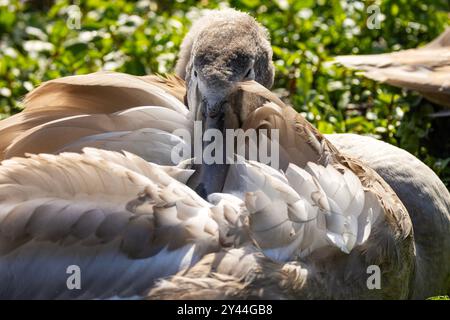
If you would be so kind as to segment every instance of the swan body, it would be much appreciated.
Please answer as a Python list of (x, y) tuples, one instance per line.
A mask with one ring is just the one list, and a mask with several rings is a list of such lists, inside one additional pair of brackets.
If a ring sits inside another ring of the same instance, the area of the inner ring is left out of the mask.
[[(161, 162), (160, 153), (147, 153), (147, 159), (131, 154), (88, 148), (79, 153), (58, 151), (64, 145), (81, 147), (108, 133), (91, 135), (91, 131), (82, 131), (86, 136), (71, 134), (52, 150), (59, 155), (43, 154), (9, 158), (0, 167), (1, 218), (0, 227), (2, 247), (0, 261), (3, 290), (0, 295), (5, 298), (122, 298), (138, 297), (159, 298), (187, 296), (191, 281), (188, 275), (200, 268), (203, 278), (208, 278), (211, 270), (203, 268), (207, 259), (224, 255), (224, 261), (234, 262), (235, 254), (243, 254), (246, 261), (254, 261), (245, 268), (247, 281), (236, 277), (233, 266), (225, 265), (209, 281), (230, 280), (229, 285), (254, 287), (254, 293), (236, 289), (231, 295), (218, 289), (224, 285), (216, 282), (217, 297), (266, 296), (260, 292), (263, 285), (253, 277), (254, 268), (269, 266), (286, 269), (295, 261), (299, 266), (292, 269), (299, 279), (291, 293), (281, 285), (273, 293), (281, 298), (348, 297), (348, 293), (331, 294), (330, 287), (318, 290), (320, 282), (327, 281), (318, 270), (333, 265), (332, 260), (344, 261), (355, 255), (347, 266), (347, 280), (356, 277), (360, 283), (358, 287), (351, 286), (355, 297), (408, 297), (410, 279), (413, 273), (413, 238), (411, 224), (406, 210), (390, 188), (377, 174), (357, 161), (340, 155), (329, 142), (299, 115), (256, 82), (240, 84), (243, 95), (258, 96), (265, 102), (248, 116), (242, 127), (272, 126), (286, 132), (280, 144), (288, 158), (285, 170), (280, 172), (258, 162), (246, 162), (230, 166), (221, 192), (210, 194), (206, 201), (185, 184), (193, 173), (185, 162), (163, 166), (155, 163)], [(367, 289), (364, 275), (369, 264), (386, 264), (386, 288), (376, 293)], [(65, 269), (71, 265), (79, 266), (83, 273), (85, 287), (78, 291), (67, 290)], [(148, 131), (156, 134), (147, 144), (167, 144), (170, 126)], [(36, 133), (60, 121), (52, 121), (40, 127), (28, 129), (34, 134), (23, 134), (15, 141), (24, 145), (28, 138), (35, 142)], [(142, 110), (157, 110), (160, 117), (165, 114), (172, 116), (172, 109), (157, 107), (138, 107), (142, 119)], [(125, 117), (109, 128), (123, 130), (129, 119)], [(304, 156), (292, 161), (296, 155), (295, 144), (304, 149)], [(365, 262), (359, 261), (357, 252), (365, 252)], [(133, 145), (133, 138), (140, 135), (128, 135), (128, 144)], [(138, 125), (147, 123), (137, 121), (136, 131), (146, 131)], [(63, 124), (78, 117), (69, 117), (60, 120)], [(393, 272), (401, 281), (390, 280)]]

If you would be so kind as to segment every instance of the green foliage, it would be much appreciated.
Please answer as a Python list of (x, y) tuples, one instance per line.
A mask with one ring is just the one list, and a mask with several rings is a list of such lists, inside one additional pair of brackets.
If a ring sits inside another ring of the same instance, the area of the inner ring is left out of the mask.
[[(274, 53), (274, 61), (277, 72), (275, 89), (324, 133), (349, 132), (371, 135), (406, 149), (417, 156), (435, 170), (446, 184), (450, 185), (450, 140), (448, 132), (450, 118), (433, 118), (429, 115), (442, 109), (425, 100), (415, 93), (376, 83), (338, 65), (329, 62), (334, 55), (389, 52), (423, 45), (441, 33), (449, 22), (449, 5), (447, 0), (392, 0), (378, 1), (308, 0), (298, 1), (286, 0), (268, 1), (264, 0), (196, 1), (189, 0), (165, 1), (125, 1), (87, 0), (75, 1), (82, 13), (79, 29), (73, 28), (69, 7), (74, 1), (38, 1), (0, 0), (0, 119), (22, 110), (21, 99), (29, 90), (46, 80), (74, 74), (83, 74), (100, 70), (113, 70), (135, 74), (164, 73), (172, 71), (180, 44), (193, 19), (198, 16), (200, 9), (230, 6), (249, 12), (270, 30)], [(369, 29), (366, 24), (371, 15), (366, 9), (373, 4), (379, 5), (382, 19), (379, 29)]]
[(431, 297), (426, 300), (450, 300), (450, 297), (448, 296), (433, 296), (435, 297)]

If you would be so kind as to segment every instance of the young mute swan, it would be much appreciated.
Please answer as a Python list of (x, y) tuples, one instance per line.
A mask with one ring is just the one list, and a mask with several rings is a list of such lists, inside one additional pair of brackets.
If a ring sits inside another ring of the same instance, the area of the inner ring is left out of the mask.
[[(369, 165), (341, 152), (291, 108), (286, 106), (267, 90), (273, 83), (272, 52), (264, 29), (246, 14), (231, 10), (211, 13), (195, 24), (183, 43), (177, 70), (186, 83), (179, 77), (133, 76), (115, 73), (101, 73), (57, 79), (43, 84), (26, 97), (24, 112), (0, 122), (0, 146), (5, 160), (0, 168), (0, 258), (1, 298), (105, 298), (118, 297), (179, 298), (420, 298), (445, 292), (449, 286), (449, 196), (439, 179), (411, 155), (388, 146), (393, 161), (375, 168), (390, 186), (369, 166), (379, 157), (377, 149), (382, 143), (372, 139), (364, 142), (368, 149), (362, 157)], [(193, 120), (202, 120), (204, 129), (269, 128), (279, 129), (283, 173), (255, 162), (238, 165), (193, 165), (194, 173), (186, 162), (174, 163), (168, 153), (180, 141), (171, 134), (177, 128), (193, 131)], [(67, 265), (79, 265), (84, 276), (81, 290), (67, 290)], [(381, 272), (381, 290), (367, 288), (367, 267), (377, 265)], [(339, 147), (350, 154), (361, 142), (343, 136)], [(59, 155), (33, 155), (23, 159), (25, 153), (63, 153)], [(413, 174), (423, 172), (427, 179), (413, 181)], [(115, 153), (124, 149), (137, 155)], [(394, 161), (402, 161), (401, 172)], [(406, 165), (412, 159), (416, 161), (413, 167)], [(411, 194), (424, 196), (417, 200)]]
[[(404, 206), (392, 190), (373, 170), (356, 160), (341, 154), (309, 123), (265, 88), (253, 81), (237, 83), (234, 94), (239, 97), (223, 112), (230, 114), (249, 106), (255, 109), (243, 118), (242, 128), (267, 128), (280, 130), (280, 148), (286, 164), (281, 172), (256, 161), (228, 165), (219, 193), (210, 193), (205, 200), (186, 184), (193, 174), (188, 162), (167, 166), (155, 164), (133, 154), (86, 148), (80, 153), (63, 152), (58, 155), (42, 154), (11, 158), (2, 162), (0, 169), (0, 236), (1, 298), (8, 298), (257, 298), (409, 298), (414, 272), (414, 239), (411, 222)], [(66, 268), (73, 266), (81, 269), (80, 290), (68, 290)], [(367, 284), (369, 266), (379, 266), (382, 286), (374, 291)], [(165, 145), (167, 130), (153, 128), (150, 144)], [(159, 152), (149, 154), (147, 160), (161, 160)], [(128, 135), (127, 143), (133, 143), (136, 136)], [(138, 108), (142, 119), (148, 110)], [(172, 109), (161, 109), (171, 116)]]

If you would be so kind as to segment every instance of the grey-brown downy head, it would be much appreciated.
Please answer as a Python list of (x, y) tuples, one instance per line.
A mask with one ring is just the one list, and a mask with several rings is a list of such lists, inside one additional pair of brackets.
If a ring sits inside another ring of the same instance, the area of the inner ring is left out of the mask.
[[(252, 17), (245, 13), (231, 9), (207, 11), (203, 17), (196, 21), (182, 43), (180, 55), (176, 68), (177, 74), (185, 79), (187, 88), (187, 102), (195, 120), (202, 121), (203, 130), (214, 129), (221, 131), (225, 140), (225, 129), (239, 127), (243, 120), (244, 114), (249, 112), (253, 107), (249, 100), (245, 104), (246, 111), (242, 110), (242, 97), (236, 89), (237, 83), (248, 80), (254, 80), (268, 88), (272, 87), (274, 76), (274, 69), (272, 61), (272, 51), (267, 31)], [(188, 184), (204, 197), (211, 193), (220, 191), (227, 172), (227, 166), (220, 164), (205, 164), (198, 167)], [(204, 149), (210, 142), (203, 142)]]
[(272, 87), (274, 76), (274, 68), (272, 62), (272, 51), (267, 30), (248, 14), (231, 9), (207, 11), (203, 17), (196, 21), (182, 43), (179, 59), (176, 68), (177, 74), (186, 80), (188, 95), (188, 103), (191, 109), (203, 103), (207, 114), (217, 115), (229, 98), (237, 82), (248, 80), (254, 80), (268, 88)]

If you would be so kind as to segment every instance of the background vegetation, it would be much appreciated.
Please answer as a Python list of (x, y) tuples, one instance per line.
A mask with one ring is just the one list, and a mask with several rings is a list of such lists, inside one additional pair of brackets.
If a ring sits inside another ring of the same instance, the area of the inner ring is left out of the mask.
[[(122, 0), (36, 1), (0, 0), (0, 119), (22, 110), (21, 99), (25, 94), (43, 81), (67, 75), (87, 73), (100, 70), (114, 70), (139, 75), (172, 72), (179, 46), (193, 19), (197, 17), (201, 9), (230, 6), (249, 12), (268, 28), (271, 34), (277, 73), (275, 88), (324, 133), (349, 132), (372, 135), (410, 151), (434, 169), (448, 186), (450, 182), (450, 117), (435, 118), (429, 115), (443, 109), (421, 98), (417, 93), (378, 84), (340, 66), (330, 64), (331, 57), (337, 55), (387, 52), (420, 46), (435, 38), (449, 23), (449, 0), (405, 0), (365, 1), (311, 0), (293, 1), (289, 0), (267, 1), (258, 0), (202, 1), (181, 0), (175, 1), (128, 1)], [(367, 7), (372, 4), (380, 5), (380, 29), (369, 30), (366, 23), (368, 18)], [(78, 9), (81, 14), (79, 26), (73, 18)]]

